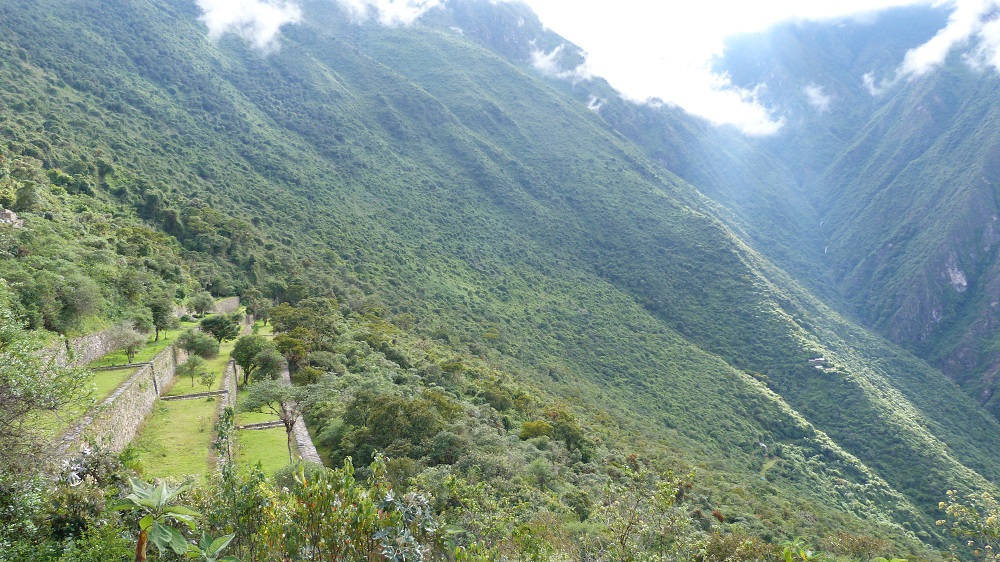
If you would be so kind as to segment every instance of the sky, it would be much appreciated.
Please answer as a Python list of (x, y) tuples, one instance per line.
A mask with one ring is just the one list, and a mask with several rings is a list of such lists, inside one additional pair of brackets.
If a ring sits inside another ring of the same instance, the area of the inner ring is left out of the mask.
[[(767, 135), (779, 131), (783, 123), (779, 112), (758, 103), (755, 90), (734, 88), (727, 77), (710, 71), (712, 57), (721, 54), (726, 36), (765, 30), (776, 23), (793, 20), (818, 20), (846, 17), (870, 17), (875, 11), (894, 6), (930, 3), (934, 0), (755, 0), (751, 2), (726, 0), (522, 0), (529, 4), (547, 27), (581, 47), (587, 53), (586, 64), (572, 72), (560, 71), (558, 76), (578, 80), (593, 76), (603, 77), (626, 98), (641, 104), (660, 99), (717, 124), (732, 124), (748, 135)], [(961, 49), (972, 67), (1000, 69), (1000, 0), (947, 0), (935, 2), (952, 8), (950, 22), (930, 41), (909, 51), (893, 76), (858, 76), (859, 86), (876, 96), (899, 80), (911, 80), (935, 69), (954, 49)], [(266, 53), (280, 47), (280, 27), (299, 23), (304, 16), (297, 0), (197, 0), (212, 39), (231, 32), (239, 34)], [(343, 5), (348, 17), (356, 21), (373, 20), (388, 26), (413, 25), (423, 13), (441, 7), (441, 0), (328, 0)], [(818, 84), (810, 84), (801, 93), (817, 111), (828, 111), (834, 102)], [(553, 72), (551, 53), (538, 52), (534, 60), (539, 70)]]

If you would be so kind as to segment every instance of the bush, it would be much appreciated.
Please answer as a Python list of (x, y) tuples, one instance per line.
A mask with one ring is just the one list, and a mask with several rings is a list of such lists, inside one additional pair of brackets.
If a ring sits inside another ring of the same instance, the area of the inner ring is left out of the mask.
[(207, 334), (191, 329), (189, 329), (179, 336), (177, 340), (177, 346), (189, 353), (197, 355), (204, 358), (210, 358), (214, 357), (218, 354), (220, 345), (216, 340)]
[(522, 426), (519, 436), (522, 440), (526, 440), (542, 436), (551, 436), (553, 432), (553, 428), (547, 421), (542, 420), (525, 422)]

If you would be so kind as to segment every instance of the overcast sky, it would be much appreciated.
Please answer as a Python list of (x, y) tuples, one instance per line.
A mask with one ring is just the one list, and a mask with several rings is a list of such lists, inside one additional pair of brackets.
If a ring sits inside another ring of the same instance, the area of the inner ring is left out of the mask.
[[(871, 15), (873, 11), (892, 6), (933, 3), (929, 0), (526, 0), (547, 27), (583, 48), (588, 54), (587, 63), (575, 76), (590, 74), (603, 77), (624, 96), (639, 103), (656, 97), (716, 123), (732, 124), (749, 134), (770, 134), (780, 129), (781, 119), (755, 101), (754, 92), (733, 88), (726, 77), (712, 74), (708, 66), (713, 55), (720, 54), (725, 37), (735, 34), (758, 31), (782, 21)], [(950, 23), (934, 39), (907, 54), (895, 76), (866, 78), (873, 96), (893, 81), (907, 79), (933, 70), (952, 49), (966, 49), (969, 64), (1000, 69), (1000, 0), (950, 0), (938, 3), (954, 7)], [(212, 37), (235, 31), (265, 51), (277, 47), (281, 26), (299, 22), (303, 16), (296, 0), (197, 0)], [(344, 5), (355, 20), (373, 19), (385, 25), (411, 25), (424, 13), (441, 5), (440, 0), (332, 0)], [(802, 92), (819, 112), (836, 102), (825, 95), (821, 85), (811, 85)], [(544, 69), (544, 53), (538, 53), (539, 67)]]

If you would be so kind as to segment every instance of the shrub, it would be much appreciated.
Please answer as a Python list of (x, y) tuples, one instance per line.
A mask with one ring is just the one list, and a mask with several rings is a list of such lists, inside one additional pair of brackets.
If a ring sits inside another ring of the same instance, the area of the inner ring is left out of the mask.
[(189, 329), (179, 336), (177, 340), (177, 346), (189, 353), (197, 355), (204, 358), (210, 358), (214, 357), (218, 354), (220, 345), (214, 338), (204, 333), (191, 329)]

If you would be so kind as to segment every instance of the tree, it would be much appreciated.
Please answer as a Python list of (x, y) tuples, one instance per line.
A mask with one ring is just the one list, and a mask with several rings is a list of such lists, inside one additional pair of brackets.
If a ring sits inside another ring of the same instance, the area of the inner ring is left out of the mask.
[(152, 324), (155, 331), (155, 341), (159, 340), (160, 331), (169, 329), (176, 325), (177, 321), (174, 315), (174, 300), (166, 293), (160, 293), (151, 300), (147, 305), (151, 313), (152, 319)]
[(196, 378), (204, 374), (205, 370), (205, 360), (196, 355), (190, 357), (182, 364), (177, 367), (176, 372), (177, 376), (185, 376), (190, 377), (192, 389), (194, 386), (195, 377)]
[(259, 366), (255, 360), (257, 355), (268, 349), (273, 349), (273, 344), (265, 337), (258, 335), (244, 335), (237, 340), (231, 353), (231, 356), (236, 363), (243, 370), (244, 376), (243, 384), (246, 385), (254, 371)]
[(1000, 503), (990, 492), (975, 492), (962, 496), (955, 489), (946, 492), (947, 500), (939, 503), (939, 508), (946, 512), (948, 519), (935, 521), (938, 526), (948, 526), (952, 534), (972, 549), (975, 556), (989, 562), (1000, 560)]
[(204, 319), (199, 323), (202, 330), (210, 334), (221, 344), (222, 342), (234, 339), (239, 335), (240, 329), (239, 325), (231, 316), (219, 314)]
[(240, 395), (239, 410), (245, 412), (252, 412), (271, 413), (279, 417), (286, 429), (286, 439), (290, 463), (294, 461), (292, 450), (292, 432), (299, 417), (307, 410), (309, 403), (307, 399), (311, 387), (284, 386), (280, 381), (269, 380), (257, 383), (246, 388)]
[(204, 358), (210, 358), (214, 357), (218, 354), (220, 345), (214, 338), (200, 331), (189, 329), (179, 336), (176, 343), (181, 349)]
[(169, 549), (182, 556), (188, 552), (188, 544), (181, 531), (166, 523), (169, 519), (186, 524), (190, 529), (195, 530), (194, 519), (200, 515), (192, 509), (173, 503), (177, 496), (188, 488), (187, 484), (174, 488), (161, 481), (159, 484), (150, 484), (132, 477), (130, 481), (132, 492), (110, 508), (116, 511), (130, 511), (143, 515), (139, 520), (140, 531), (135, 552), (135, 562), (146, 562), (148, 541), (152, 541), (157, 547), (161, 555)]
[[(274, 339), (274, 346), (285, 358), (289, 364), (297, 368), (306, 360), (309, 350), (307, 349), (306, 342), (295, 336), (298, 334), (277, 334)], [(301, 328), (296, 328), (293, 332), (306, 332)]]
[(132, 363), (137, 351), (147, 344), (147, 340), (146, 336), (138, 331), (131, 322), (125, 322), (113, 328), (110, 333), (110, 338), (115, 350), (124, 350), (126, 354), (128, 363)]
[(211, 389), (215, 383), (217, 377), (216, 373), (210, 370), (206, 370), (201, 373), (199, 380), (200, 384)]
[(201, 316), (214, 308), (214, 298), (207, 291), (202, 291), (192, 296), (189, 301), (189, 305), (194, 309), (196, 315)]
[(287, 366), (285, 359), (282, 355), (273, 349), (266, 349), (255, 356), (254, 361), (257, 366), (255, 374), (255, 380), (273, 380), (279, 378), (282, 372)]
[[(86, 370), (60, 367), (51, 353), (46, 353), (44, 344), (35, 333), (28, 330), (14, 314), (14, 296), (4, 280), (0, 279), (0, 474), (13, 474), (21, 468), (35, 465), (35, 454), (39, 452), (45, 439), (31, 422), (40, 412), (53, 412), (70, 403), (86, 396), (90, 376)], [(0, 501), (0, 513), (4, 512), (4, 502)]]

